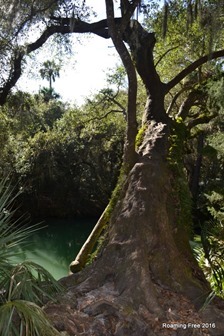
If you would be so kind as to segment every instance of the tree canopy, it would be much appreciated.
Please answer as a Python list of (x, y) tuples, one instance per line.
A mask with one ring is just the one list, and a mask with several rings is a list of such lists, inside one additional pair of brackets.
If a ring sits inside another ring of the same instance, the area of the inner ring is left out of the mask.
[[(55, 34), (59, 34), (63, 36), (72, 33), (93, 33), (105, 38), (109, 38), (107, 19), (94, 22), (89, 22), (92, 10), (87, 6), (85, 1), (45, 1), (31, 4), (21, 1), (19, 6), (17, 2), (10, 3), (9, 7), (4, 1), (1, 14), (2, 18), (1, 47), (0, 50), (2, 56), (0, 90), (0, 103), (4, 104), (6, 97), (19, 78), (21, 74), (24, 64), (26, 55), (39, 48), (46, 42), (49, 37)], [(169, 24), (169, 29), (166, 33), (167, 40), (170, 32), (174, 37), (176, 34), (176, 27), (172, 28), (176, 20), (181, 17), (181, 22), (186, 22), (186, 36), (190, 36), (184, 41), (194, 48), (194, 46), (188, 43), (194, 31), (201, 31), (201, 36), (197, 36), (200, 42), (197, 46), (202, 45), (202, 49), (197, 55), (197, 62), (192, 61), (190, 66), (185, 69), (179, 74), (173, 78), (167, 86), (167, 91), (177, 84), (191, 72), (209, 60), (223, 55), (222, 50), (216, 51), (213, 46), (217, 46), (217, 41), (222, 39), (221, 31), (223, 8), (218, 0), (211, 3), (201, 1), (199, 2), (166, 2), (164, 10), (158, 10), (159, 16), (154, 9), (158, 2), (144, 2), (136, 1), (130, 2), (121, 0), (122, 16), (115, 19), (116, 26), (125, 26), (135, 11), (137, 7), (145, 12), (150, 14), (150, 25), (153, 27), (152, 21), (160, 21), (161, 31), (165, 30), (163, 26)], [(189, 35), (187, 35), (187, 28), (191, 27)], [(220, 29), (215, 29), (217, 25)], [(208, 56), (204, 56), (207, 52)], [(36, 33), (33, 33), (34, 28)]]

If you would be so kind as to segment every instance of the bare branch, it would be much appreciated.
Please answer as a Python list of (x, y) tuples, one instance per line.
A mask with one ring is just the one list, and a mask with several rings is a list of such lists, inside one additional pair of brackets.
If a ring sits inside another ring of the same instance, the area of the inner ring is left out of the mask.
[(160, 56), (159, 60), (156, 62), (155, 67), (157, 67), (157, 66), (161, 61), (169, 52), (174, 50), (178, 48), (180, 46), (176, 46), (174, 47), (173, 47), (167, 50), (164, 54)]
[(126, 116), (126, 111), (122, 110), (117, 110), (113, 109), (109, 111), (103, 115), (99, 117), (96, 116), (96, 117), (91, 118), (84, 122), (87, 123), (91, 121), (98, 120), (98, 121), (103, 119), (107, 117), (109, 114), (114, 113), (122, 113), (124, 116), (124, 112)]

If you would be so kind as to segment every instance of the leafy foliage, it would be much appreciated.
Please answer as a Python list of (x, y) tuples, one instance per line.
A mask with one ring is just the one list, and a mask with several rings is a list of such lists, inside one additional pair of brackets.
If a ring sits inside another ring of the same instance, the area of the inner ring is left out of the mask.
[(125, 97), (124, 93), (115, 94), (111, 91), (105, 90), (86, 102), (83, 107), (79, 108), (67, 106), (56, 99), (46, 103), (41, 96), (33, 96), (23, 93), (18, 93), (11, 96), (8, 102), (2, 109), (3, 116), (8, 119), (8, 140), (3, 147), (5, 152), (0, 166), (3, 171), (10, 170), (23, 188), (23, 192), (21, 196), (32, 209), (37, 209), (36, 204), (40, 204), (40, 208), (51, 213), (68, 216), (71, 210), (73, 214), (84, 213), (88, 210), (90, 215), (98, 215), (106, 204), (116, 183), (121, 162), (125, 125), (124, 112), (123, 108)]

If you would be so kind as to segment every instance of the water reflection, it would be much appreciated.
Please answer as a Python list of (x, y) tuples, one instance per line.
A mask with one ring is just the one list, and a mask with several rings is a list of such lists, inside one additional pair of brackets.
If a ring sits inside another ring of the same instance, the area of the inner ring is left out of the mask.
[(68, 274), (69, 265), (79, 251), (92, 229), (97, 219), (86, 219), (64, 220), (52, 219), (44, 222), (43, 226), (47, 225), (47, 226), (34, 234), (26, 245), (21, 247), (20, 255), (13, 259), (14, 261), (31, 260), (46, 268), (56, 279), (58, 279)]

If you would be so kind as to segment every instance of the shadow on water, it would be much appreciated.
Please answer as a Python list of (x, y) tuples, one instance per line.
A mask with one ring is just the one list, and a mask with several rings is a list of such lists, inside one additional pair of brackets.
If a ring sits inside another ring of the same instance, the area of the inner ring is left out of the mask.
[(90, 218), (85, 219), (54, 219), (46, 220), (43, 224), (43, 228), (32, 235), (28, 243), (24, 246), (20, 246), (20, 254), (13, 261), (19, 262), (25, 260), (30, 260), (39, 264), (49, 271), (53, 275), (56, 280), (68, 274), (69, 269), (69, 265), (74, 259), (94, 226), (97, 220)]

